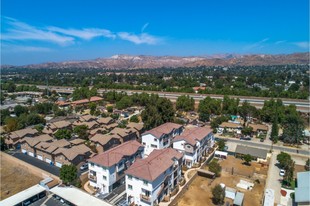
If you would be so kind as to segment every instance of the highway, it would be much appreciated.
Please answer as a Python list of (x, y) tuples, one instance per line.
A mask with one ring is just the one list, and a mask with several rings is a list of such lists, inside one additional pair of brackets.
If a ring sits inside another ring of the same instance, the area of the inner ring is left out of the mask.
[[(140, 94), (140, 93), (144, 92), (150, 94), (157, 94), (161, 97), (165, 97), (173, 101), (174, 101), (180, 96), (185, 94), (190, 96), (191, 97), (197, 102), (198, 102), (208, 96), (215, 99), (223, 99), (223, 95), (204, 94), (182, 93), (161, 92), (157, 91), (151, 91), (131, 90), (116, 90), (114, 91), (121, 92), (125, 92), (129, 95), (136, 93)], [(283, 100), (283, 104), (287, 106), (291, 104), (296, 105), (298, 111), (306, 113), (310, 113), (310, 104), (309, 100), (293, 99), (279, 98)], [(265, 100), (268, 100), (272, 98), (262, 97), (256, 97), (236, 96), (228, 95), (232, 98), (239, 98), (240, 102), (247, 101), (254, 106), (258, 108), (262, 108)], [(59, 93), (71, 94), (74, 90), (74, 87), (53, 86), (49, 86), (49, 90), (54, 90)], [(100, 89), (97, 91), (101, 94), (109, 91), (113, 91), (115, 89)], [(35, 85), (40, 89), (44, 89), (47, 87), (44, 85)]]
[[(239, 144), (246, 145), (254, 147), (263, 148), (270, 150), (271, 149), (271, 145), (262, 143), (260, 142), (254, 142), (247, 140), (242, 140), (229, 138), (221, 137), (217, 136), (216, 138), (220, 138), (225, 140), (228, 142), (238, 143)], [(273, 150), (277, 150), (292, 153), (297, 154), (297, 149), (281, 146), (273, 145)], [(298, 154), (300, 154), (310, 156), (310, 151), (298, 149)]]

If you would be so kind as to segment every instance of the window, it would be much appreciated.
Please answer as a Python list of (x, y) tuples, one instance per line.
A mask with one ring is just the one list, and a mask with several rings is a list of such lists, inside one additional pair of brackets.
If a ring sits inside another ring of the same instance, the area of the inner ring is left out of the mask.
[(103, 180), (106, 180), (107, 178), (107, 177), (103, 175)]
[(132, 188), (132, 185), (128, 184), (128, 189), (132, 190), (133, 186)]
[(151, 147), (156, 148), (157, 148), (157, 145), (151, 144)]
[(94, 167), (94, 163), (90, 163), (92, 167), (93, 165)]
[(131, 180), (132, 180), (132, 176), (130, 175), (128, 175), (128, 179)]
[(148, 185), (148, 181), (143, 180), (143, 184), (146, 185)]
[(144, 142), (141, 144), (146, 145), (146, 143)]
[(157, 140), (158, 139), (154, 138), (154, 141), (157, 142)]

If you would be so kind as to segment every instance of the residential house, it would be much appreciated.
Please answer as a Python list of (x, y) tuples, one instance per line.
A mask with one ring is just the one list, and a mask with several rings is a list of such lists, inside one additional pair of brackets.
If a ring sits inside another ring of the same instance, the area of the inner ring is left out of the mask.
[(59, 140), (51, 142), (41, 142), (38, 144), (34, 146), (35, 151), (37, 158), (38, 156), (41, 157), (37, 159), (39, 159), (46, 162), (50, 164), (55, 164), (54, 158), (54, 154), (53, 152), (57, 150), (59, 148), (69, 148), (71, 144), (67, 141), (63, 139)]
[(33, 137), (37, 135), (38, 133), (39, 132), (35, 129), (31, 128), (27, 128), (19, 130), (9, 133), (6, 139), (5, 138), (5, 142), (8, 146), (10, 148), (12, 147), (19, 148), (19, 140), (25, 137)]
[(92, 115), (88, 115), (90, 114), (86, 115), (80, 116), (79, 121), (83, 122), (87, 122), (96, 121), (97, 119), (97, 117)]
[(95, 143), (96, 149), (98, 153), (106, 151), (120, 144), (121, 144), (121, 140), (119, 136), (118, 135), (104, 134), (106, 135), (101, 134), (97, 133), (99, 134), (94, 135), (90, 140), (94, 145)]
[(226, 128), (226, 131), (232, 133), (241, 134), (241, 132), (242, 128), (243, 128), (241, 124), (232, 122), (224, 122), (218, 127), (217, 132), (221, 134), (222, 133), (223, 133)]
[(148, 157), (144, 159), (140, 159), (134, 162), (125, 173), (126, 175), (126, 184), (127, 204), (132, 205), (151, 206), (159, 204), (160, 200), (161, 202), (165, 196), (169, 196), (172, 191), (176, 188), (181, 179), (181, 170), (182, 164), (183, 154), (171, 148), (167, 148), (159, 150), (156, 149), (151, 152)]
[(214, 138), (211, 127), (195, 127), (193, 128), (187, 129), (180, 135), (176, 136), (173, 140), (173, 148), (184, 154), (184, 165), (185, 165), (189, 168), (190, 168), (194, 165), (193, 164), (197, 163), (201, 160), (202, 156), (207, 154), (209, 150), (213, 147), (214, 143)]
[(145, 155), (149, 155), (154, 149), (161, 149), (165, 148), (170, 147), (172, 143), (172, 139), (177, 135), (180, 135), (183, 131), (183, 126), (178, 124), (168, 122), (157, 127), (147, 131), (142, 134), (142, 143), (145, 147)]
[(110, 130), (110, 134), (114, 135), (118, 135), (119, 136), (122, 143), (128, 141), (132, 140), (136, 140), (137, 138), (137, 134), (135, 130), (133, 130), (121, 128), (115, 127), (117, 128), (114, 128), (111, 132)]
[(298, 172), (297, 175), (297, 186), (295, 189), (295, 202), (296, 202), (298, 206), (309, 206), (310, 204), (310, 184), (309, 186), (310, 178), (310, 171), (306, 171), (308, 172)]
[(71, 102), (71, 104), (73, 107), (78, 106), (82, 106), (87, 105), (92, 102), (98, 103), (97, 102), (103, 101), (103, 98), (96, 96), (94, 96), (89, 99), (84, 99)]
[(256, 135), (257, 136), (261, 134), (267, 134), (268, 130), (268, 126), (263, 124), (249, 124), (248, 127), (252, 127), (253, 129), (253, 135)]
[(91, 149), (89, 148), (85, 145), (83, 144), (79, 144), (81, 145), (74, 146), (70, 148), (59, 148), (53, 152), (55, 164), (58, 167), (62, 167), (62, 165), (72, 164), (77, 165), (82, 162), (89, 158), (92, 154)]
[(70, 142), (72, 146), (76, 146), (79, 145), (84, 144), (85, 140), (83, 139), (77, 138), (75, 139), (68, 142)]
[(98, 118), (96, 121), (101, 125), (108, 125), (113, 123), (114, 121), (114, 119), (110, 117), (106, 117), (104, 118)]
[(46, 124), (46, 125), (42, 131), (43, 133), (48, 134), (53, 134), (59, 129), (71, 129), (72, 124), (71, 123), (71, 122), (63, 120), (59, 121), (53, 122)]
[(86, 125), (90, 131), (91, 130), (99, 127), (99, 124), (95, 121), (94, 120), (90, 121), (84, 121), (86, 122), (81, 121), (77, 120), (79, 121), (76, 121), (72, 124), (75, 126)]
[(89, 174), (90, 186), (94, 187), (99, 189), (100, 193), (108, 193), (112, 191), (115, 187), (124, 182), (125, 178), (124, 171), (138, 158), (142, 158), (144, 149), (142, 145), (136, 141), (132, 140), (124, 143), (113, 148), (109, 150), (99, 154), (92, 158), (88, 160), (89, 170)]
[(134, 132), (136, 132), (137, 136), (137, 139), (140, 143), (141, 141), (141, 135), (144, 131), (144, 124), (142, 123), (138, 123), (130, 122), (126, 127), (126, 129), (131, 130)]
[(237, 157), (241, 157), (241, 158), (245, 155), (251, 155), (253, 159), (258, 161), (259, 162), (266, 162), (268, 157), (268, 152), (267, 150), (253, 147), (246, 146), (238, 144), (235, 151), (235, 156)]
[[(41, 142), (52, 142), (53, 138), (50, 136), (46, 134), (42, 135), (34, 137), (24, 137), (23, 139), (19, 140), (21, 148), (21, 152), (30, 156), (34, 157), (36, 156), (36, 152), (34, 147)], [(38, 159), (41, 159), (41, 156), (37, 156)]]

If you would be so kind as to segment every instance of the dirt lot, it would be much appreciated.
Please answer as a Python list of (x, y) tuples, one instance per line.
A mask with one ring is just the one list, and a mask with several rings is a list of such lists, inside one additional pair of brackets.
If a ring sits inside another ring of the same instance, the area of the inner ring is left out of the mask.
[[(242, 164), (243, 162), (242, 160), (229, 156), (227, 160), (220, 161), (220, 163), (223, 169), (222, 172), (221, 177), (217, 178), (213, 181), (207, 178), (198, 176), (192, 183), (188, 189), (188, 190), (180, 200), (178, 203), (178, 206), (189, 206), (214, 205), (211, 198), (212, 196), (211, 188), (218, 184), (223, 183), (227, 186), (234, 188), (241, 192), (245, 193), (244, 205), (248, 205), (255, 206), (261, 205), (261, 201), (263, 197), (263, 193), (267, 171), (268, 170), (267, 166), (261, 167), (261, 165), (253, 162), (250, 166), (246, 166)], [(254, 188), (250, 191), (241, 189), (236, 187), (236, 185), (241, 179), (246, 180), (252, 182), (256, 179), (261, 179), (260, 184), (255, 183)], [(234, 174), (236, 175), (231, 175), (231, 168), (234, 167)], [(229, 201), (232, 205), (232, 200), (226, 198), (225, 202)], [(254, 171), (258, 174), (254, 177)], [(246, 178), (249, 174), (252, 178)]]
[(11, 196), (15, 194), (32, 186), (39, 183), (42, 179), (42, 178), (35, 175), (26, 167), (18, 164), (18, 163), (9, 160), (1, 153), (0, 159), (1, 165), (0, 169), (1, 179), (1, 196), (0, 198), (1, 200)]

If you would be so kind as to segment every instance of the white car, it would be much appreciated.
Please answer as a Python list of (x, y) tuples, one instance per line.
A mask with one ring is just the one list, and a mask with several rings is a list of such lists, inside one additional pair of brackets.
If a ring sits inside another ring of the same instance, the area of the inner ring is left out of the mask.
[(284, 176), (285, 174), (285, 170), (281, 169), (279, 174), (280, 176)]

